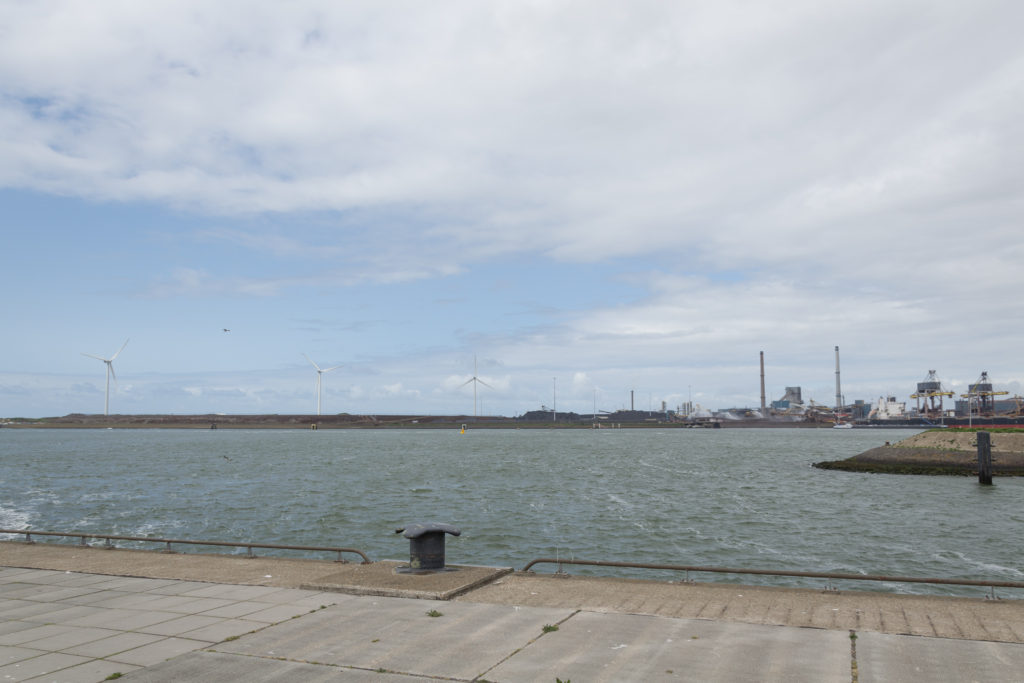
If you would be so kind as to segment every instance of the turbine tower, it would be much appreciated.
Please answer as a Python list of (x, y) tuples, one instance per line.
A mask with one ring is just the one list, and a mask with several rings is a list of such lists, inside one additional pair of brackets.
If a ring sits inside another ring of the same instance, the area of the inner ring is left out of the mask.
[(311, 359), (305, 353), (301, 354), (311, 363), (316, 370), (317, 374), (316, 384), (317, 404), (317, 416), (321, 415), (321, 410), (322, 376), (325, 373), (341, 367), (340, 365), (322, 369)]
[(459, 387), (460, 388), (468, 384), (473, 383), (474, 395), (474, 417), (477, 417), (477, 384), (480, 384), (493, 390), (494, 388), (478, 378), (477, 373), (477, 359), (474, 354), (474, 371), (473, 376)]
[(113, 360), (122, 352), (129, 340), (127, 338), (125, 342), (122, 346), (112, 357), (108, 359), (82, 352), (82, 355), (103, 361), (106, 365), (106, 378), (105, 405), (104, 416), (109, 415), (109, 393), (111, 376), (116, 381), (116, 376), (112, 364)]

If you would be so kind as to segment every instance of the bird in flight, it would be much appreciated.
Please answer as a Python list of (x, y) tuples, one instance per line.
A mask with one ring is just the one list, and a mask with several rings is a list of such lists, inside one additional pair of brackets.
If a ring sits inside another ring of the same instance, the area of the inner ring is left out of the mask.
[(223, 328), (223, 332), (227, 333), (231, 331), (231, 330), (227, 328)]

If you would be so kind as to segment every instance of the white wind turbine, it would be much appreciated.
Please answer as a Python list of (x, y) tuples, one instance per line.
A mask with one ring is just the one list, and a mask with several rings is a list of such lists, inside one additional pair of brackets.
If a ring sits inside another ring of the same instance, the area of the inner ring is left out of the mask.
[(108, 359), (82, 352), (82, 355), (103, 361), (106, 365), (107, 370), (106, 377), (105, 406), (104, 415), (109, 415), (109, 397), (110, 381), (113, 376), (116, 383), (116, 376), (112, 364), (113, 360), (122, 352), (129, 340), (127, 338), (125, 342), (122, 346), (112, 357)]
[(316, 388), (317, 398), (317, 416), (321, 415), (321, 401), (322, 375), (325, 373), (341, 367), (340, 365), (322, 369), (311, 359), (304, 352), (303, 355), (313, 366), (317, 372)]
[(477, 384), (481, 384), (486, 387), (493, 389), (495, 388), (493, 387), (477, 377), (477, 359), (474, 355), (474, 371), (473, 376), (459, 387), (460, 388), (468, 384), (473, 383), (474, 395), (474, 417), (477, 417)]

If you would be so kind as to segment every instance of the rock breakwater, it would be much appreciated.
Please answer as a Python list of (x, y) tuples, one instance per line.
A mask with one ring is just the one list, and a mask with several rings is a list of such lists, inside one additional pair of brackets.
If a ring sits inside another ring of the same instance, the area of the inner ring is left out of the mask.
[[(920, 433), (893, 444), (874, 448), (844, 460), (813, 463), (815, 468), (856, 472), (903, 474), (954, 475), (966, 476), (977, 475), (978, 469), (975, 431), (942, 429), (937, 429)], [(1024, 476), (1024, 431), (997, 431), (991, 431), (993, 471), (997, 476)]]

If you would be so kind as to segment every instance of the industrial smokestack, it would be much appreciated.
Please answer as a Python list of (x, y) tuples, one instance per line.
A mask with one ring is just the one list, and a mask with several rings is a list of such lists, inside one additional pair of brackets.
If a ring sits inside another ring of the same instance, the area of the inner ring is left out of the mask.
[(760, 395), (761, 403), (761, 411), (762, 417), (767, 417), (766, 406), (765, 381), (764, 362), (764, 352), (760, 351), (760, 387), (761, 391)]
[(836, 371), (835, 369), (836, 383), (836, 409), (837, 413), (841, 411), (842, 407), (842, 397), (840, 385), (840, 370), (839, 351), (839, 347), (835, 345), (835, 363)]

